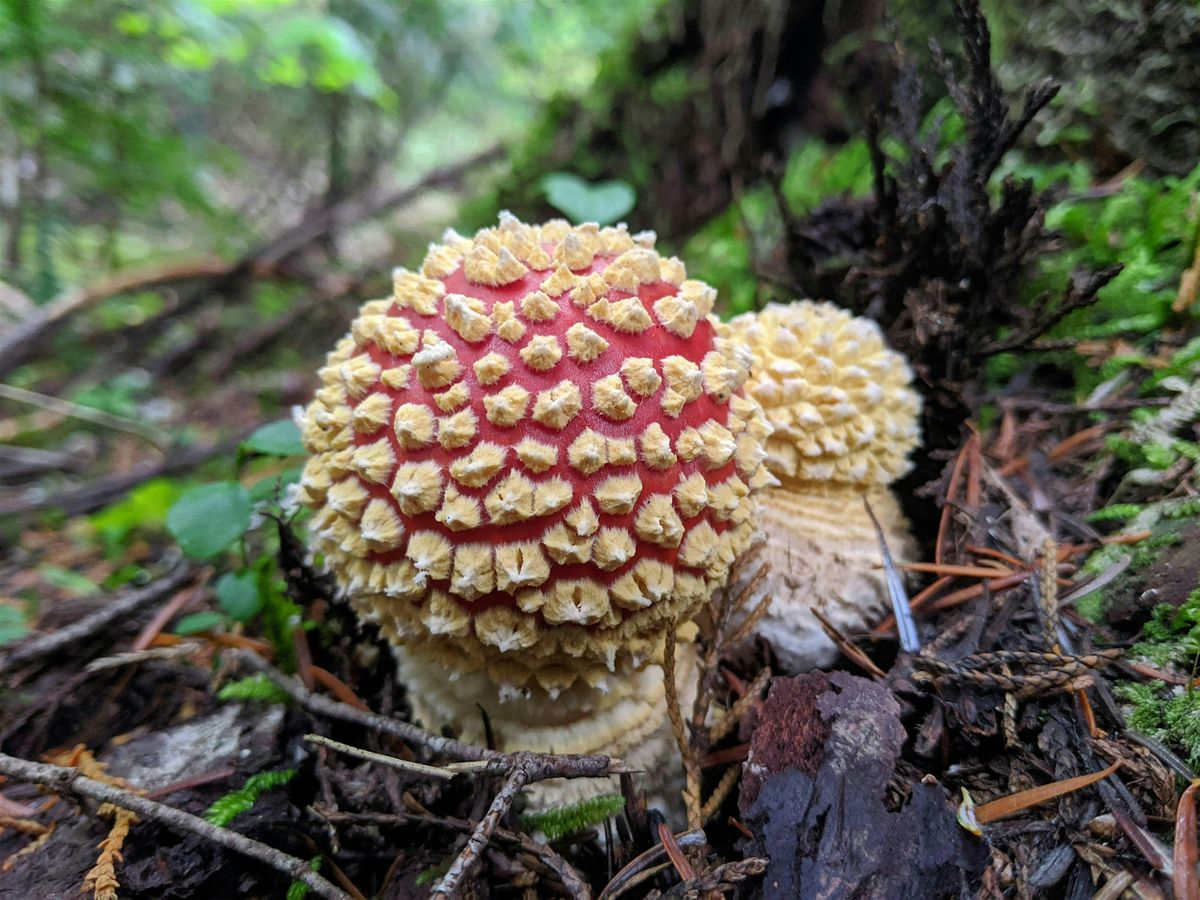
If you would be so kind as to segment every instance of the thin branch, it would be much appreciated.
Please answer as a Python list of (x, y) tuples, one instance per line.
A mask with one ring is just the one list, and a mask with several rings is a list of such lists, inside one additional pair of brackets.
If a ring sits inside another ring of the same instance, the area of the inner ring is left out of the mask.
[(174, 475), (187, 471), (216, 456), (232, 452), (255, 427), (241, 430), (227, 439), (207, 444), (183, 448), (169, 454), (160, 462), (149, 462), (138, 464), (123, 472), (96, 480), (58, 494), (47, 494), (40, 488), (20, 493), (6, 500), (0, 500), (0, 515), (23, 514), (46, 508), (60, 509), (68, 516), (91, 512), (118, 499), (134, 487), (157, 477)]
[[(397, 826), (405, 823), (430, 825), (443, 828), (456, 830), (469, 834), (473, 832), (475, 826), (470, 821), (460, 818), (425, 815), (414, 812), (398, 811), (388, 813), (374, 812), (344, 812), (313, 805), (309, 810), (332, 824), (369, 824), (375, 826)], [(525, 852), (537, 858), (559, 877), (568, 893), (575, 900), (591, 900), (591, 891), (578, 872), (558, 853), (550, 846), (539, 842), (524, 833), (497, 827), (493, 832), (492, 837), (515, 845)]]
[(195, 575), (192, 565), (180, 562), (166, 574), (147, 585), (108, 602), (96, 612), (51, 633), (37, 636), (0, 652), (0, 674), (25, 666), (62, 651), (90, 637), (94, 637), (112, 623), (128, 617), (144, 606), (161, 599), (186, 583)]
[(76, 769), (33, 762), (0, 753), (0, 774), (25, 782), (40, 784), (57, 794), (90, 799), (129, 810), (146, 820), (152, 820), (178, 833), (190, 833), (266, 864), (287, 876), (305, 884), (319, 896), (333, 900), (350, 900), (350, 896), (314, 871), (307, 862), (231, 830), (215, 826), (196, 816), (82, 775)]
[(134, 291), (158, 287), (189, 279), (219, 277), (231, 272), (232, 264), (210, 257), (187, 262), (153, 266), (116, 274), (101, 280), (86, 288), (76, 288), (65, 291), (37, 310), (36, 314), (7, 331), (0, 339), (0, 375), (6, 374), (30, 357), (50, 331), (63, 319), (109, 298)]
[(338, 228), (365, 221), (408, 204), (430, 189), (454, 187), (472, 170), (499, 160), (504, 156), (504, 146), (497, 144), (462, 161), (432, 170), (414, 184), (387, 195), (379, 196), (378, 185), (370, 184), (357, 196), (332, 206), (320, 209), (283, 234), (244, 257), (243, 265), (252, 261), (269, 265), (276, 263)]
[(344, 754), (405, 771), (438, 778), (451, 779), (458, 773), (441, 768), (363, 749), (316, 734), (310, 734), (303, 736), (306, 741), (323, 746)]
[(501, 791), (497, 794), (487, 812), (475, 828), (463, 849), (431, 894), (431, 898), (443, 898), (447, 900), (459, 894), (461, 884), (472, 872), (500, 821), (509, 811), (517, 795), (530, 780), (534, 768), (532, 763), (521, 762), (517, 764), (509, 774)]
[(366, 712), (307, 690), (299, 680), (281, 672), (256, 654), (245, 650), (231, 650), (231, 654), (243, 664), (264, 675), (292, 698), (300, 707), (313, 714), (352, 724), (422, 746), (433, 753), (459, 760), (473, 761), (476, 765), (453, 768), (492, 774), (506, 774), (520, 763), (533, 766), (527, 781), (531, 782), (558, 777), (603, 777), (629, 771), (621, 761), (606, 756), (527, 753), (508, 754), (437, 735), (407, 722), (372, 712)]
[(171, 435), (162, 429), (91, 407), (85, 406), (63, 399), (0, 383), (0, 397), (18, 403), (46, 410), (61, 416), (80, 420), (140, 437), (161, 449), (171, 444)]

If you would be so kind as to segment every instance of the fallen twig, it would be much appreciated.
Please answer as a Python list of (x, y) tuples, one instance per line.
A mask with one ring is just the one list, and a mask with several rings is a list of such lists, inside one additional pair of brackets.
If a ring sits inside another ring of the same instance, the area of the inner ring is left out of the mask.
[(0, 516), (12, 514), (24, 514), (47, 508), (59, 509), (69, 516), (91, 512), (116, 500), (135, 487), (154, 478), (173, 475), (187, 471), (216, 456), (232, 452), (261, 422), (221, 441), (175, 450), (160, 462), (141, 463), (127, 470), (54, 495), (49, 495), (39, 488), (0, 502)]
[[(414, 812), (349, 812), (314, 806), (309, 810), (332, 824), (369, 824), (373, 826), (395, 826), (403, 823), (423, 824), (460, 831), (469, 834), (474, 831), (475, 825), (463, 818), (436, 816)], [(548, 845), (540, 843), (524, 833), (497, 827), (493, 832), (492, 837), (515, 845), (539, 860), (558, 876), (569, 895), (575, 900), (591, 900), (591, 891), (580, 875), (564, 858)]]
[(152, 820), (179, 833), (190, 833), (266, 864), (293, 879), (305, 883), (316, 895), (333, 900), (349, 900), (350, 896), (314, 871), (307, 862), (231, 830), (211, 825), (201, 818), (102, 782), (84, 776), (75, 769), (40, 763), (0, 754), (0, 774), (22, 781), (43, 785), (54, 793), (95, 800), (127, 810), (146, 820)]
[(43, 394), (6, 384), (0, 384), (0, 398), (49, 411), (59, 416), (76, 419), (137, 436), (149, 442), (160, 449), (166, 448), (171, 442), (171, 435), (162, 429), (99, 409), (82, 405), (60, 398)]
[(442, 768), (379, 753), (356, 747), (319, 735), (310, 733), (305, 735), (305, 741), (327, 747), (341, 753), (401, 770), (438, 778), (449, 779), (459, 773)]
[(63, 319), (103, 300), (122, 294), (161, 286), (189, 279), (221, 277), (231, 272), (234, 266), (219, 259), (209, 257), (194, 261), (152, 266), (114, 275), (100, 280), (85, 288), (75, 288), (65, 291), (37, 310), (36, 314), (8, 330), (0, 339), (0, 375), (6, 374), (31, 356), (49, 332)]
[(509, 773), (503, 787), (494, 799), (488, 810), (473, 831), (464, 847), (433, 891), (430, 897), (450, 898), (456, 896), (464, 879), (468, 876), (477, 864), (482, 852), (500, 821), (509, 811), (517, 795), (529, 781), (534, 770), (533, 763), (519, 762)]
[(0, 652), (0, 673), (7, 672), (60, 652), (85, 639), (94, 636), (112, 623), (173, 592), (194, 577), (195, 571), (191, 565), (181, 562), (167, 573), (149, 584), (110, 601), (94, 613), (51, 633), (37, 636)]
[(600, 755), (578, 756), (562, 754), (506, 753), (465, 743), (430, 732), (404, 721), (372, 712), (367, 712), (307, 690), (298, 680), (281, 672), (256, 654), (246, 650), (231, 650), (232, 655), (245, 665), (264, 675), (284, 691), (302, 708), (311, 713), (352, 724), (422, 746), (433, 753), (469, 762), (473, 765), (452, 767), (459, 771), (469, 770), (494, 774), (506, 774), (518, 764), (533, 766), (528, 781), (532, 782), (555, 777), (601, 777), (629, 771), (621, 761)]

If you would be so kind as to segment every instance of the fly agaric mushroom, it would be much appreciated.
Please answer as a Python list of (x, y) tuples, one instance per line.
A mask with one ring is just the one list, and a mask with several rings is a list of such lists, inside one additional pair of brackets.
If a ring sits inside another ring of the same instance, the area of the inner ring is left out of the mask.
[(815, 608), (840, 629), (852, 631), (879, 621), (890, 605), (876, 532), (862, 501), (865, 496), (880, 523), (891, 554), (898, 559), (910, 559), (915, 550), (905, 519), (888, 485), (909, 470), (908, 454), (919, 442), (920, 399), (911, 386), (912, 373), (903, 357), (887, 347), (877, 324), (828, 304), (805, 301), (785, 305), (769, 304), (762, 312), (736, 317), (729, 325), (731, 338), (750, 348), (755, 358), (745, 391), (762, 405), (773, 430), (766, 443), (767, 467), (780, 483), (760, 495), (759, 514), (770, 574), (764, 588), (775, 598), (757, 631), (772, 643), (782, 664), (791, 672), (831, 664), (838, 652), (811, 611)]
[(415, 715), (432, 729), (450, 725), (466, 740), (483, 742), (482, 706), (503, 749), (609, 754), (647, 768), (669, 759), (670, 743), (651, 739), (664, 723), (662, 674), (654, 663), (667, 629), (688, 619), (728, 578), (730, 566), (749, 544), (754, 532), (753, 492), (771, 480), (762, 465), (767, 424), (759, 407), (739, 392), (749, 370), (749, 354), (719, 336), (710, 312), (716, 291), (686, 276), (682, 262), (657, 255), (654, 234), (554, 221), (532, 227), (503, 212), (498, 225), (466, 239), (451, 231), (428, 252), (420, 271), (395, 270), (393, 297), (366, 303), (319, 373), (323, 384), (301, 418), (303, 439), (310, 453), (297, 498), (313, 510), (314, 544), (360, 617), (375, 622), (395, 648)]

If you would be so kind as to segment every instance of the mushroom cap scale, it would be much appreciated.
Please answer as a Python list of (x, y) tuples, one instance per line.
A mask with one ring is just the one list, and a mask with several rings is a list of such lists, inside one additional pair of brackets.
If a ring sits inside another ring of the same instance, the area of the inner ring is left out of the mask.
[(759, 439), (768, 430), (758, 405), (737, 393), (749, 370), (749, 355), (720, 336), (710, 312), (715, 291), (686, 277), (681, 262), (659, 258), (651, 236), (556, 221), (533, 227), (502, 214), (500, 224), (468, 240), (452, 233), (431, 249), (420, 273), (397, 270), (393, 298), (368, 302), (320, 371), (323, 386), (302, 416), (302, 435), (311, 454), (297, 496), (313, 510), (314, 543), (360, 614), (379, 623), (387, 638), (463, 672), (485, 669), (498, 683), (561, 689), (580, 677), (596, 682), (617, 665), (642, 665), (653, 656), (669, 623), (689, 616), (728, 576), (729, 566), (749, 543), (753, 529), (753, 493), (764, 481)]

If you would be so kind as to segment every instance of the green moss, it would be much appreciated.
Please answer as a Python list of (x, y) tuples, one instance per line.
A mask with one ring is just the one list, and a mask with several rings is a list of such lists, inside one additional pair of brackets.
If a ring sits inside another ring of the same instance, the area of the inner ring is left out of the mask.
[(1139, 504), (1125, 503), (1123, 504), (1114, 504), (1094, 511), (1086, 517), (1086, 521), (1091, 523), (1115, 521), (1130, 519), (1141, 513), (1144, 507)]
[(1163, 517), (1171, 520), (1186, 519), (1200, 517), (1200, 498), (1195, 498), (1184, 501), (1173, 507), (1164, 510)]
[(551, 842), (602, 823), (624, 809), (624, 798), (618, 794), (606, 793), (587, 798), (576, 803), (557, 807), (539, 813), (524, 815), (521, 820), (522, 827), (529, 831), (541, 830)]
[(243, 787), (225, 795), (212, 804), (205, 812), (204, 817), (211, 824), (221, 827), (227, 827), (232, 821), (252, 808), (263, 793), (286, 785), (296, 774), (295, 768), (260, 773), (250, 776)]
[(1076, 611), (1083, 617), (1089, 621), (1096, 623), (1103, 621), (1105, 611), (1107, 607), (1106, 595), (1102, 592), (1097, 591), (1089, 594), (1079, 599), (1075, 606)]
[(1169, 690), (1160, 680), (1148, 683), (1121, 682), (1115, 685), (1116, 693), (1131, 706), (1126, 715), (1129, 728), (1161, 742), (1182, 755), (1192, 767), (1200, 766), (1200, 691), (1185, 691), (1173, 695), (1165, 692)]
[(1135, 573), (1149, 567), (1160, 559), (1163, 551), (1182, 542), (1182, 534), (1173, 531), (1152, 536), (1136, 544), (1130, 556), (1129, 570)]

